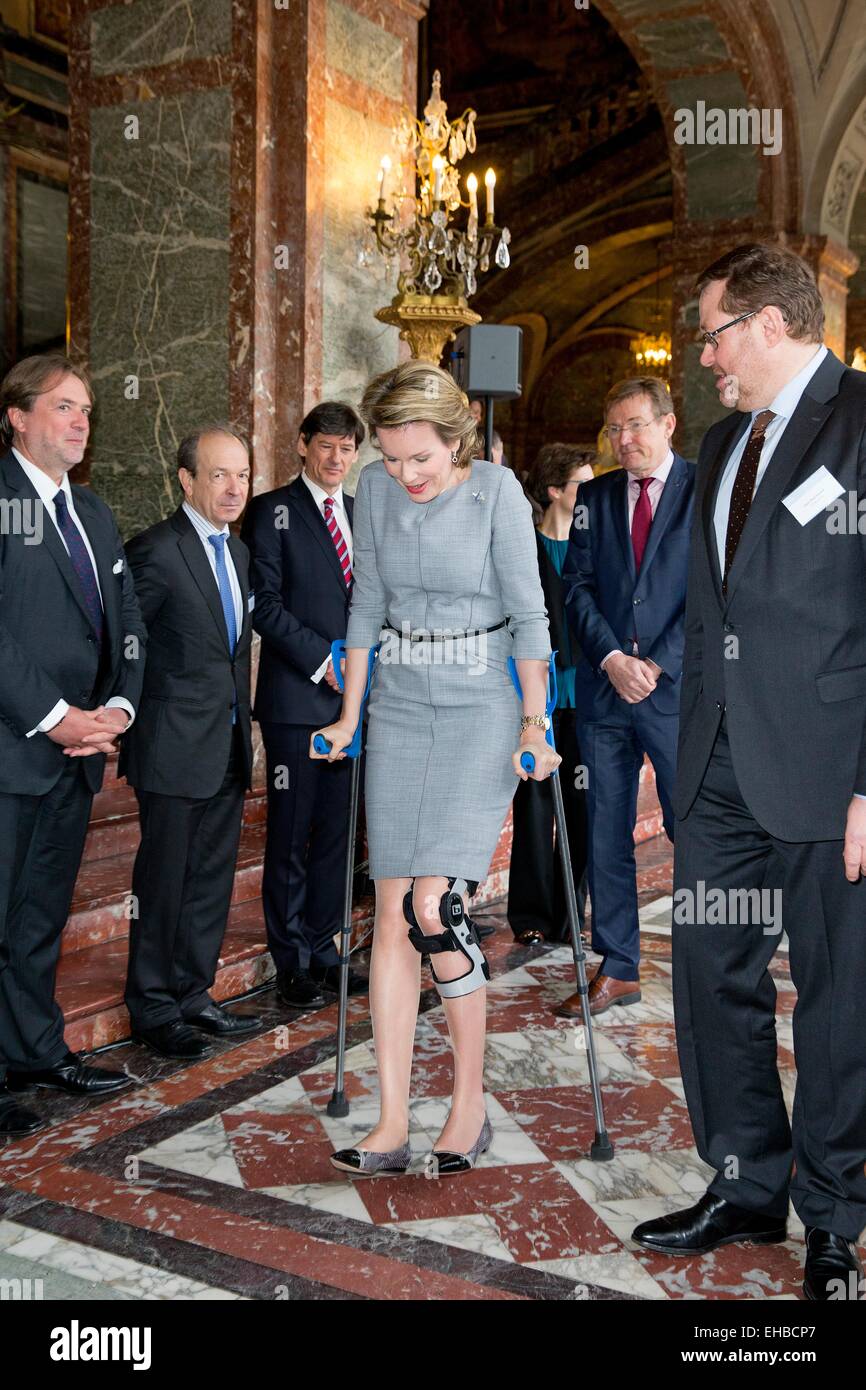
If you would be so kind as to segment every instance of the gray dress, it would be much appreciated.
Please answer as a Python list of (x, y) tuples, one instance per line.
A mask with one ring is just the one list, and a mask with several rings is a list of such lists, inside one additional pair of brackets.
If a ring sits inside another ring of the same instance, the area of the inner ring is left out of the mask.
[[(467, 479), (426, 503), (415, 503), (377, 460), (359, 474), (353, 517), (354, 581), (346, 646), (368, 648), (382, 641), (370, 696), (365, 793), (371, 877), (459, 876), (480, 882), (486, 875), (517, 781), (510, 757), (518, 746), (521, 708), (507, 671), (507, 657), (548, 659), (550, 648), (531, 509), (512, 471), (477, 459)], [(510, 625), (486, 636), (446, 638), (449, 633), (494, 626), (507, 616)], [(414, 643), (407, 634), (421, 630), (446, 634), (445, 641)]]

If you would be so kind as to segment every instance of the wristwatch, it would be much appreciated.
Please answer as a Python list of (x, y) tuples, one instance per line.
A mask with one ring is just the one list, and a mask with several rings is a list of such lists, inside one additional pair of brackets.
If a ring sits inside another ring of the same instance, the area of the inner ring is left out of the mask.
[(550, 720), (548, 716), (544, 715), (523, 715), (521, 718), (521, 735), (528, 727), (537, 727), (545, 731), (549, 730), (550, 726)]

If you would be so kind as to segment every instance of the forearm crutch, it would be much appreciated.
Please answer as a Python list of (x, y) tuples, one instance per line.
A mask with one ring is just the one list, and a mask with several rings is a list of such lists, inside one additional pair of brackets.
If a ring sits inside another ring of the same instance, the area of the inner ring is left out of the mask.
[[(578, 993), (581, 1005), (595, 1120), (595, 1138), (590, 1148), (589, 1158), (600, 1162), (612, 1160), (615, 1151), (606, 1130), (595, 1048), (585, 963), (586, 956), (581, 937), (562, 790), (557, 767), (550, 777), (558, 846), (561, 862)], [(546, 732), (546, 741), (555, 752), (553, 715), (557, 700), (555, 651), (550, 657), (547, 685), (546, 712), (549, 726)], [(523, 700), (516, 660), (508, 657), (508, 670), (518, 695)], [(533, 773), (535, 766), (535, 755), (528, 749), (521, 754), (520, 763), (526, 773)]]
[[(374, 664), (379, 649), (376, 645), (369, 650), (366, 686), (362, 698), (357, 727), (351, 741), (344, 750), (347, 757), (352, 759), (346, 868), (345, 875), (343, 915), (340, 937), (340, 968), (338, 1030), (335, 1084), (331, 1099), (327, 1105), (327, 1114), (341, 1118), (349, 1114), (349, 1104), (345, 1096), (344, 1081), (348, 996), (355, 842), (358, 810), (364, 710), (371, 686)], [(340, 689), (345, 688), (341, 665), (346, 654), (345, 640), (340, 639), (332, 642), (331, 655), (334, 672)], [(316, 734), (312, 743), (317, 753), (328, 753), (332, 745), (322, 734)]]

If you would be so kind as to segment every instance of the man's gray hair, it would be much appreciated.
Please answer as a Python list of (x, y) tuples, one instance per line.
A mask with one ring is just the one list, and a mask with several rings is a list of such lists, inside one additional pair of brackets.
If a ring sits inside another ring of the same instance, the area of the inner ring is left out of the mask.
[(185, 469), (195, 478), (197, 467), (197, 452), (200, 441), (208, 435), (218, 434), (235, 439), (241, 443), (249, 456), (250, 446), (245, 435), (235, 426), (228, 422), (214, 422), (205, 425), (184, 437), (178, 446), (177, 457), (177, 469)]

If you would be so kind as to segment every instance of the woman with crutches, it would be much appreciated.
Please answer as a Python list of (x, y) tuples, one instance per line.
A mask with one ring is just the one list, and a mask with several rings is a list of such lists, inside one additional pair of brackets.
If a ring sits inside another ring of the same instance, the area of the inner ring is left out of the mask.
[[(487, 872), (521, 770), (519, 758), (529, 748), (535, 755), (533, 778), (543, 781), (560, 761), (544, 738), (549, 636), (539, 577), (530, 505), (511, 471), (472, 457), (478, 438), (466, 397), (446, 372), (414, 360), (374, 378), (365, 391), (361, 410), (384, 456), (361, 470), (354, 507), (354, 588), (346, 641), (345, 689), (340, 720), (320, 732), (330, 745), (329, 759), (342, 757), (359, 721), (370, 648), (382, 639), (368, 706), (365, 797), (371, 873), (376, 885), (376, 915), (370, 977), (370, 1002), (380, 1088), (380, 1121), (358, 1146), (332, 1155), (334, 1166), (359, 1176), (405, 1172), (412, 1157), (407, 1140), (409, 1088), (422, 956), (429, 956), (435, 985), (443, 1000), (454, 1056), (454, 1087), (448, 1119), (428, 1159), (428, 1171), (441, 1177), (470, 1170), (493, 1138), (482, 1098), (487, 964), (466, 911), (467, 901)], [(516, 659), (523, 694), (522, 710), (508, 674), (508, 656)]]

